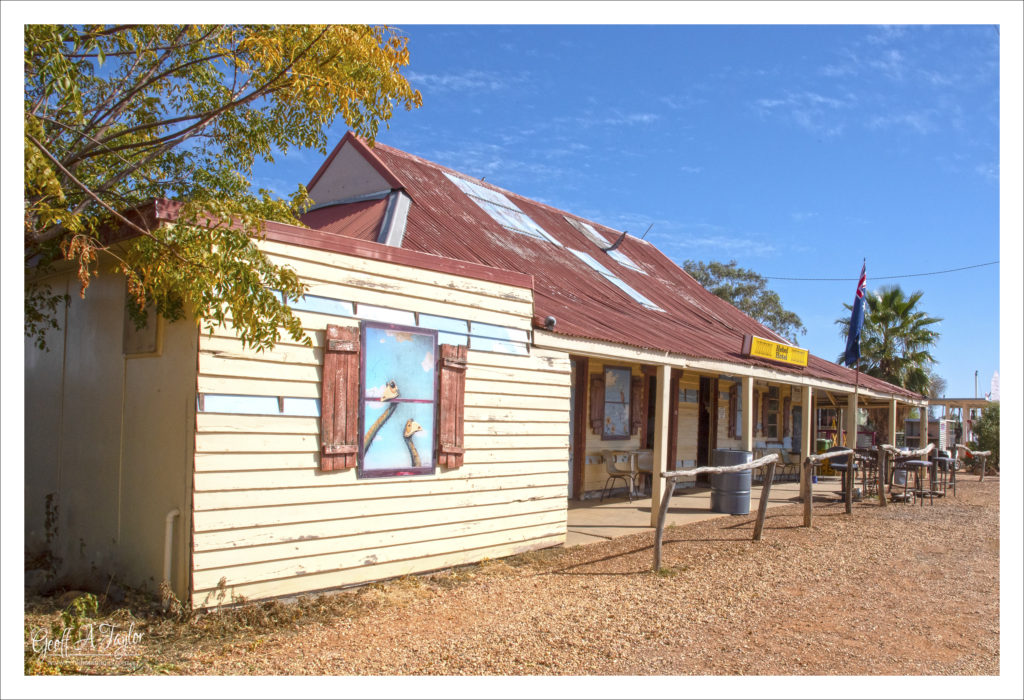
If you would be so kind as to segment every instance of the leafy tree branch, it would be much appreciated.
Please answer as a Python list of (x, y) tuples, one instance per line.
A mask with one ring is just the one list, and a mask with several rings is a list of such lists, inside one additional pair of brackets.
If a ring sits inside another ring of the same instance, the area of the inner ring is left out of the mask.
[(796, 343), (798, 335), (806, 334), (806, 329), (798, 315), (785, 309), (778, 294), (769, 288), (766, 279), (755, 271), (739, 267), (735, 260), (725, 263), (715, 261), (705, 262), (686, 260), (681, 267), (706, 289), (758, 321), (790, 342)]
[[(312, 203), (300, 183), (287, 198), (252, 188), (253, 165), (294, 148), (314, 148), (326, 154), (327, 129), (339, 118), (370, 143), (398, 106), (413, 110), (422, 100), (400, 72), (409, 60), (407, 40), (393, 28), (358, 25), (146, 25), (88, 26), (30, 25), (25, 27), (24, 117), (25, 127), (25, 332), (42, 347), (48, 330), (59, 327), (63, 297), (40, 281), (62, 259), (77, 267), (82, 296), (106, 259), (126, 278), (132, 312), (138, 320), (149, 303), (170, 320), (190, 314), (208, 327), (228, 324), (248, 346), (271, 348), (284, 331), (295, 340), (310, 343), (287, 303), (305, 292), (294, 271), (274, 265), (258, 247), (264, 219), (299, 224), (297, 216)], [(155, 223), (129, 213), (166, 197), (183, 203), (173, 223)], [(119, 229), (135, 236), (114, 244), (108, 234)]]

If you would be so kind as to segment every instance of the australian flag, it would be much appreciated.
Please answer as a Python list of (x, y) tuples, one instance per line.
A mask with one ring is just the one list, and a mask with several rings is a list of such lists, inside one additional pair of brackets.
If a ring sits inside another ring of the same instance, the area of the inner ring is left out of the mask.
[(865, 310), (866, 278), (866, 260), (864, 260), (857, 287), (849, 325), (849, 329), (844, 358), (844, 363), (848, 366), (854, 365), (860, 357), (860, 338), (864, 320)]

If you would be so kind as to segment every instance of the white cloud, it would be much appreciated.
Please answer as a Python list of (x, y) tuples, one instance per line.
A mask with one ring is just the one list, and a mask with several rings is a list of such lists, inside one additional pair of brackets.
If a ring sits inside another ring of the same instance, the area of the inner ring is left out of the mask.
[(975, 172), (986, 179), (994, 181), (998, 181), (1000, 173), (999, 172), (999, 167), (998, 163), (983, 163), (975, 166)]
[(583, 126), (602, 125), (609, 126), (629, 126), (650, 124), (660, 119), (659, 115), (652, 113), (633, 113), (624, 115), (620, 114), (597, 118), (587, 117), (580, 118), (579, 121)]
[(707, 103), (707, 100), (702, 98), (695, 98), (683, 95), (670, 95), (660, 97), (658, 100), (673, 110), (679, 110), (697, 107)]
[(765, 256), (773, 254), (777, 251), (776, 247), (769, 243), (749, 237), (707, 236), (686, 236), (679, 242), (689, 248), (701, 248), (713, 251), (715, 255), (721, 256), (741, 253), (747, 256)]
[(797, 222), (803, 222), (814, 218), (818, 215), (817, 212), (794, 212), (790, 215), (792, 219)]
[(900, 114), (893, 114), (885, 116), (877, 116), (872, 118), (868, 123), (871, 128), (886, 128), (896, 126), (905, 126), (909, 127), (923, 135), (937, 131), (937, 127), (927, 112), (908, 112)]
[(834, 136), (842, 133), (845, 125), (839, 118), (839, 113), (849, 108), (856, 101), (851, 94), (842, 99), (828, 96), (812, 91), (801, 92), (787, 92), (783, 98), (763, 98), (755, 101), (755, 108), (763, 114), (773, 115), (780, 114), (807, 131), (828, 136)]
[(679, 169), (681, 172), (689, 174), (697, 174), (702, 172), (704, 168), (697, 166), (681, 165)]
[(506, 74), (487, 72), (476, 70), (468, 70), (457, 73), (437, 74), (429, 74), (410, 71), (405, 75), (412, 85), (418, 89), (439, 91), (476, 91), (480, 90), (499, 91), (526, 80), (527, 75), (511, 76)]
[(905, 61), (903, 55), (897, 50), (891, 49), (884, 52), (879, 58), (869, 61), (869, 65), (878, 70), (887, 76), (895, 80), (902, 80), (905, 69)]
[(868, 35), (866, 38), (869, 43), (878, 44), (886, 44), (905, 35), (907, 31), (907, 27), (896, 25), (880, 25), (874, 33)]

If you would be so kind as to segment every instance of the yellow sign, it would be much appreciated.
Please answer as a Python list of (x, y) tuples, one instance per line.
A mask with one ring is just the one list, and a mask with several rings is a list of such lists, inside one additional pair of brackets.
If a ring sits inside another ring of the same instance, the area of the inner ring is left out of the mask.
[(799, 347), (787, 345), (751, 335), (744, 336), (743, 354), (750, 356), (802, 366), (808, 366), (808, 351)]

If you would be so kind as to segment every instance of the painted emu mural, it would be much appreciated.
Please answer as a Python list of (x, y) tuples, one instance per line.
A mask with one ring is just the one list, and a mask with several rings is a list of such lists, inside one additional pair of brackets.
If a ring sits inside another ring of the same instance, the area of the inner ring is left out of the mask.
[[(388, 402), (385, 412), (378, 417), (367, 431), (364, 441), (364, 452), (369, 450), (370, 446), (381, 429), (393, 415), (397, 409), (399, 404), (393, 401), (401, 395), (395, 380), (389, 380), (380, 396), (381, 402)], [(404, 427), (403, 438), (410, 456), (410, 467), (415, 468), (422, 466), (417, 449), (412, 439), (413, 434), (424, 431), (422, 426), (413, 419), (408, 419)]]
[(437, 331), (387, 324), (364, 323), (365, 364), (363, 369), (364, 409), (367, 423), (362, 440), (361, 475), (366, 476), (396, 476), (433, 470), (434, 438), (434, 420), (437, 385)]

